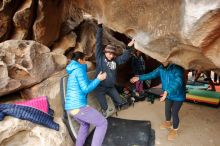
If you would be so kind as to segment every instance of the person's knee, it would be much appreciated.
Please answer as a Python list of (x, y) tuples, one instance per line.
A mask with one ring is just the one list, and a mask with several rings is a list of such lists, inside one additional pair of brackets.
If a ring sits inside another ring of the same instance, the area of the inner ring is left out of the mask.
[(89, 130), (90, 125), (86, 123), (81, 123), (80, 125), (84, 128), (88, 128)]

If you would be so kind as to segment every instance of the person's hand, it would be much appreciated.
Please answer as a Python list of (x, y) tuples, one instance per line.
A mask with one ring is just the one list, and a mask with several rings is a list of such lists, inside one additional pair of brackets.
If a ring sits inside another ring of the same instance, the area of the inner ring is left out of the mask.
[(137, 76), (130, 79), (131, 84), (132, 83), (134, 83), (138, 81), (139, 79), (139, 77)]
[(166, 99), (168, 93), (167, 92), (166, 90), (163, 95), (160, 99), (161, 103), (162, 102)]
[(101, 16), (97, 16), (97, 18), (98, 24), (102, 24), (103, 22), (103, 17)]
[(141, 95), (137, 92), (135, 92), (135, 96), (139, 97)]
[(134, 37), (128, 44), (129, 47), (133, 46), (135, 41)]
[(100, 72), (97, 77), (98, 79), (102, 81), (106, 79), (107, 75), (106, 72), (102, 73), (103, 72)]

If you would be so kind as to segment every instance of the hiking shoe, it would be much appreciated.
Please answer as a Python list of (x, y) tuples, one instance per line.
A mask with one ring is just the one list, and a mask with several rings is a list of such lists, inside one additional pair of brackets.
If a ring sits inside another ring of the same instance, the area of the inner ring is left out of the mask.
[(120, 104), (116, 106), (116, 108), (118, 111), (126, 109), (130, 106), (129, 105), (127, 101), (122, 101), (122, 103), (120, 103)]
[(164, 121), (162, 124), (161, 122), (160, 129), (169, 129), (173, 126), (172, 125), (171, 121)]
[(171, 129), (168, 134), (168, 140), (171, 140), (169, 141), (176, 139), (177, 135), (178, 137), (177, 131), (179, 130), (175, 129)]
[(101, 112), (104, 117), (107, 118), (107, 110), (103, 110), (102, 108)]
[(106, 118), (113, 112), (113, 108), (108, 108), (107, 110), (103, 110), (103, 108), (101, 111), (102, 115)]

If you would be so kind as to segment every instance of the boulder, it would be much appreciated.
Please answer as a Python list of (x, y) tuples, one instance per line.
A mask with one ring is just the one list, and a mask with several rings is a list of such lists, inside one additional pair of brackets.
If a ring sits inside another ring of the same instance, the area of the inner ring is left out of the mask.
[(205, 55), (206, 57), (207, 55), (207, 59), (208, 58), (216, 65), (216, 69), (217, 67), (220, 71), (219, 65), (220, 67), (219, 55), (220, 57), (220, 37), (213, 42), (207, 47), (203, 48), (203, 51)]
[(53, 73), (62, 69), (66, 66), (67, 62), (67, 58), (63, 55), (56, 54), (52, 52), (45, 46), (34, 41), (9, 40), (2, 43), (0, 43), (0, 58), (1, 62), (0, 67), (1, 72), (0, 73), (0, 79), (1, 85), (0, 96), (11, 93), (20, 89), (29, 87), (33, 85), (38, 83), (47, 78)]
[(60, 34), (61, 37), (69, 33), (75, 29), (83, 20), (83, 13), (80, 9), (76, 7), (71, 5), (73, 3), (64, 3), (64, 10), (65, 10), (63, 14), (64, 17), (66, 21), (63, 22), (61, 27)]
[(218, 38), (219, 38), (220, 34), (220, 7), (219, 9), (213, 10), (208, 12), (198, 20), (197, 25), (196, 25), (192, 28), (191, 32), (188, 36), (188, 38), (193, 46), (201, 48), (205, 48), (211, 44)]
[(7, 40), (10, 36), (10, 35), (12, 28), (12, 19), (15, 12), (19, 5), (22, 1), (18, 0), (1, 0), (0, 5), (0, 42)]
[(13, 35), (12, 35), (11, 39), (20, 39), (18, 40), (26, 39), (30, 38), (30, 31), (32, 27), (34, 15), (34, 8), (36, 7), (35, 2), (35, 0), (25, 0), (20, 7), (14, 15), (13, 19), (14, 27)]
[(68, 133), (66, 126), (62, 122), (61, 118), (55, 118), (55, 122), (57, 122), (60, 126), (60, 130), (58, 131), (44, 127), (40, 125), (35, 124), (25, 120), (22, 120), (11, 117), (5, 117), (4, 121), (0, 121), (0, 133), (1, 137), (0, 138), (0, 142), (1, 146), (29, 146), (73, 146), (73, 142), (71, 138)]
[[(146, 1), (130, 0), (123, 0), (119, 1), (115, 0), (109, 1), (97, 1), (93, 0), (89, 2), (84, 0), (75, 0), (71, 2), (77, 7), (92, 15), (96, 19), (102, 18), (104, 25), (114, 30), (136, 39), (136, 43), (141, 47), (137, 48), (137, 49), (157, 60), (161, 62), (166, 61), (177, 64), (187, 69), (197, 69), (206, 70), (220, 68), (219, 64), (216, 59), (214, 52), (218, 54), (215, 45), (219, 38), (220, 23), (220, 0), (202, 0), (198, 2), (193, 0), (175, 0), (177, 1), (167, 0), (160, 3), (155, 0)], [(164, 45), (157, 45), (154, 43), (159, 41)], [(199, 51), (199, 55), (195, 55), (195, 50)], [(187, 55), (188, 60), (182, 59)], [(181, 51), (177, 51), (179, 47)], [(192, 58), (197, 57), (199, 58)]]
[(70, 47), (75, 47), (76, 43), (76, 39), (77, 37), (75, 33), (74, 32), (70, 32), (70, 33), (66, 35), (59, 40), (53, 45), (52, 50), (54, 53), (61, 54), (66, 54), (64, 53), (69, 50), (67, 49)]
[(180, 0), (173, 1), (171, 0), (167, 0), (160, 3), (156, 0), (145, 1), (133, 0), (125, 0), (99, 1), (93, 0), (89, 2), (85, 0), (75, 0), (71, 2), (78, 7), (82, 9), (96, 18), (103, 17), (103, 23), (108, 27), (119, 32), (132, 36), (139, 32), (148, 32), (153, 39), (170, 34), (178, 34), (181, 26), (181, 10), (183, 2)]
[(57, 39), (58, 39), (59, 35), (60, 28), (63, 20), (62, 19), (62, 14), (61, 14), (63, 7), (63, 1), (57, 0), (39, 0), (38, 2), (38, 6), (37, 17), (34, 23), (33, 28), (33, 38), (34, 40), (43, 44), (47, 46), (51, 46), (53, 42)]
[[(71, 5), (65, 2), (67, 1), (53, 0), (39, 0), (38, 2), (38, 6), (37, 17), (34, 23), (33, 28), (33, 39), (49, 47), (59, 38), (59, 37), (61, 33), (61, 37), (67, 34), (74, 28), (82, 21), (82, 12), (78, 9), (75, 7), (72, 9), (66, 9), (67, 5)], [(62, 25), (69, 24), (68, 18), (75, 22), (74, 24), (70, 23), (67, 27), (63, 27)]]

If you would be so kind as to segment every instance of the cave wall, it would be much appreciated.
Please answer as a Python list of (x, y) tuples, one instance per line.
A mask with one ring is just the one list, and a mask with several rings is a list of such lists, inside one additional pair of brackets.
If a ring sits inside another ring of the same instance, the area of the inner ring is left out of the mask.
[[(220, 22), (219, 24), (220, 17), (219, 15), (220, 1), (216, 0), (203, 0), (199, 1), (193, 0), (175, 0), (177, 1), (169, 0), (164, 0), (159, 2), (156, 0), (145, 1), (131, 0), (114, 0), (110, 1), (92, 0), (88, 2), (84, 0), (73, 0), (74, 5), (93, 15), (94, 18), (102, 17), (105, 25), (114, 30), (132, 37), (134, 37), (141, 47), (137, 48), (146, 54), (161, 62), (168, 61), (182, 66), (187, 69), (193, 69), (208, 70), (210, 69), (218, 71), (220, 67), (218, 62), (215, 57), (220, 55), (219, 49), (216, 49), (217, 43), (219, 47), (219, 44), (217, 40), (219, 38)], [(183, 58), (187, 55), (187, 60)]]

